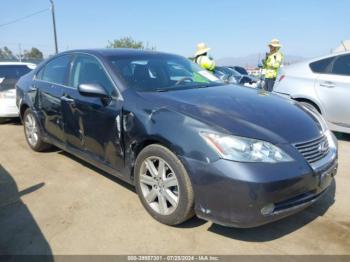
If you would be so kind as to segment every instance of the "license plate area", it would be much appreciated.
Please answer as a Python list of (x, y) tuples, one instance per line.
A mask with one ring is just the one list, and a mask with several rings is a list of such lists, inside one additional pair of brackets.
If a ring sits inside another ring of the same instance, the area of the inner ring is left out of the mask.
[(321, 189), (322, 190), (326, 188), (331, 184), (332, 180), (335, 175), (337, 171), (337, 164), (335, 164), (333, 165), (325, 171), (321, 172), (319, 176), (319, 186)]

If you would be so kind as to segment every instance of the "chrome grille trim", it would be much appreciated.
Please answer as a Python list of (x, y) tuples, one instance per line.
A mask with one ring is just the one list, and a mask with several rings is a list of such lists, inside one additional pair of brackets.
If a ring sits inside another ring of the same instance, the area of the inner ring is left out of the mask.
[[(310, 164), (318, 161), (324, 157), (329, 153), (329, 145), (328, 140), (326, 136), (322, 135), (321, 137), (305, 142), (294, 144), (294, 145), (297, 149), (304, 157)], [(323, 150), (319, 150), (321, 149), (321, 146)]]

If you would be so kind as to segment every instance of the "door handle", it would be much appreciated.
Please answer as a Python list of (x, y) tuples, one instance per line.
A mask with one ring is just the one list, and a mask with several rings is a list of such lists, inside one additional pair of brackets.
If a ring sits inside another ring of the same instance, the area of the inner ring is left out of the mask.
[(30, 85), (29, 91), (37, 91), (38, 88), (36, 86), (32, 85), (31, 87)]
[(333, 88), (337, 86), (332, 82), (328, 81), (325, 82), (321, 83), (320, 86), (329, 88)]
[(62, 96), (61, 99), (62, 100), (69, 103), (73, 103), (76, 101), (74, 99), (66, 96)]

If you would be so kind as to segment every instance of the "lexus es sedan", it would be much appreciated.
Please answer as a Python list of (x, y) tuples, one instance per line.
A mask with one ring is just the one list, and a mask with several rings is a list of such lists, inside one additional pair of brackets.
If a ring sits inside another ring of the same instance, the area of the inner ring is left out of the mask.
[(292, 100), (259, 90), (227, 85), (219, 81), (216, 77), (185, 58), (177, 55), (156, 52), (124, 49), (67, 51), (52, 57), (29, 74), (21, 78), (17, 85), (17, 102), (24, 125), (24, 133), (29, 146), (36, 151), (44, 151), (52, 144), (135, 186), (141, 202), (149, 214), (162, 223), (170, 225), (180, 224), (194, 215), (219, 224), (237, 227), (253, 227), (277, 220), (297, 212), (315, 202), (327, 191), (337, 171), (337, 142), (320, 115)]
[(17, 106), (16, 105), (16, 95), (15, 84), (21, 76), (29, 72), (37, 66), (31, 63), (15, 62), (0, 62), (0, 124), (5, 122), (7, 119), (17, 117), (19, 115)]
[(350, 108), (349, 104), (350, 92), (350, 52), (343, 52), (305, 61), (281, 68), (274, 89), (276, 93), (287, 95), (292, 98), (317, 111), (323, 116), (331, 130), (346, 133), (350, 133)]

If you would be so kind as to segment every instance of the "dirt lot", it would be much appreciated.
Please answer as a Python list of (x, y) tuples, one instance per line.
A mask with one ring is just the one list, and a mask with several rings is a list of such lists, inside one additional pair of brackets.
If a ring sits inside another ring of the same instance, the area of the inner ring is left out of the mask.
[(339, 171), (332, 189), (320, 202), (298, 214), (278, 222), (255, 229), (240, 229), (226, 228), (195, 218), (179, 227), (169, 227), (158, 223), (147, 214), (141, 205), (133, 188), (79, 160), (72, 156), (60, 151), (45, 153), (36, 153), (30, 150), (25, 141), (21, 124), (10, 123), (0, 126), (0, 254), (216, 254), (350, 254), (350, 208), (349, 199), (350, 185), (350, 137), (343, 135), (339, 142), (340, 150)]

